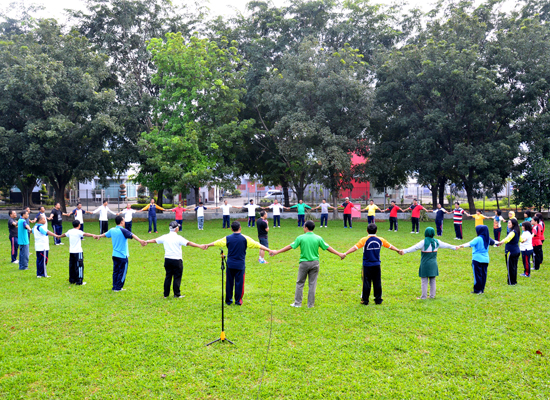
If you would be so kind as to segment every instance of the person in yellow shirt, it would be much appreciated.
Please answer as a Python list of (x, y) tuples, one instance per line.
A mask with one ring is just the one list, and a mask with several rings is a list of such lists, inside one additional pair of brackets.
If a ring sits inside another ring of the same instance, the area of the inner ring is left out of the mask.
[(154, 226), (154, 232), (157, 233), (157, 211), (165, 211), (165, 209), (164, 208), (160, 206), (155, 204), (155, 200), (151, 198), (150, 202), (151, 203), (140, 210), (142, 211), (148, 211), (149, 230), (148, 234), (152, 232), (152, 226)]
[(362, 210), (361, 209), (362, 212), (367, 211), (368, 220), (368, 224), (375, 223), (375, 214), (376, 210), (383, 211), (376, 205), (375, 205), (373, 200), (370, 200), (368, 205)]
[(482, 214), (481, 210), (476, 210), (476, 214), (472, 217), (475, 219), (475, 226), (484, 225), (483, 219), (490, 219), (490, 217), (487, 217)]

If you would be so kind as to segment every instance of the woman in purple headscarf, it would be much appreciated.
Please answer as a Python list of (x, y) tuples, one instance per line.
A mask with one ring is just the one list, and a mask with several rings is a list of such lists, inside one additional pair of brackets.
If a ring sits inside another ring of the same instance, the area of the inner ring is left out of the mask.
[(469, 242), (459, 246), (456, 248), (471, 247), (472, 249), (472, 264), (474, 276), (474, 285), (472, 293), (477, 294), (483, 294), (486, 284), (488, 264), (490, 260), (488, 250), (489, 246), (496, 243), (489, 235), (489, 231), (486, 225), (480, 225), (476, 227), (476, 233), (478, 236)]

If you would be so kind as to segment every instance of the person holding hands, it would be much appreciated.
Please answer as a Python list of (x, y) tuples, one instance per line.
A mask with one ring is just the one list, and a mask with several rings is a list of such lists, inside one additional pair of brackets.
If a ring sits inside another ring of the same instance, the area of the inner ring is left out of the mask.
[(364, 209), (360, 210), (362, 212), (367, 211), (368, 223), (368, 224), (373, 223), (375, 223), (375, 216), (376, 210), (382, 211), (375, 203), (374, 205), (374, 201), (372, 199), (369, 201), (369, 205), (367, 205)]
[(294, 307), (301, 307), (302, 303), (304, 285), (307, 278), (309, 287), (308, 292), (308, 299), (307, 303), (309, 308), (313, 308), (315, 304), (315, 295), (320, 265), (319, 262), (319, 248), (326, 250), (344, 259), (345, 255), (335, 250), (324, 241), (323, 238), (313, 233), (316, 224), (310, 220), (304, 223), (303, 229), (304, 233), (296, 238), (294, 242), (277, 251), (271, 251), (269, 255), (273, 256), (300, 247), (299, 269), (295, 292), (295, 301), (289, 306)]
[(362, 273), (363, 283), (361, 300), (361, 304), (368, 305), (371, 291), (371, 284), (373, 288), (375, 304), (379, 305), (383, 303), (382, 294), (381, 271), (381, 264), (380, 251), (382, 247), (398, 252), (401, 251), (389, 243), (383, 238), (376, 236), (377, 230), (376, 224), (369, 224), (367, 228), (368, 236), (362, 238), (352, 247), (344, 253), (344, 257), (362, 248), (364, 249), (363, 252)]

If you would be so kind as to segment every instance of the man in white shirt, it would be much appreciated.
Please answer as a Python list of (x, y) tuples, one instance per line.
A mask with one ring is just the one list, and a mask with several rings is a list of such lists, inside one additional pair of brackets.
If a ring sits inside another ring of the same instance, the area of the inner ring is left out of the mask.
[(47, 272), (47, 267), (49, 252), (49, 241), (48, 236), (52, 236), (60, 240), (60, 236), (52, 232), (45, 229), (44, 225), (46, 222), (46, 217), (42, 215), (38, 217), (37, 224), (33, 227), (33, 232), (35, 239), (35, 250), (37, 258), (36, 264), (37, 268), (37, 278), (48, 277)]
[(117, 214), (112, 211), (108, 208), (108, 202), (109, 201), (105, 200), (102, 206), (98, 207), (97, 209), (93, 211), (93, 214), (99, 213), (100, 234), (102, 234), (108, 231), (109, 230), (108, 225), (108, 215), (109, 213), (116, 216)]
[(69, 273), (69, 284), (84, 285), (87, 283), (83, 281), (83, 271), (84, 267), (83, 260), (83, 253), (81, 241), (84, 236), (89, 237), (98, 238), (98, 236), (83, 232), (80, 221), (76, 220), (72, 223), (74, 227), (65, 233), (60, 237), (68, 237), (70, 244)]
[(84, 232), (84, 222), (83, 215), (87, 213), (92, 214), (91, 212), (82, 209), (82, 204), (79, 202), (74, 210), (70, 214), (74, 216), (74, 220), (79, 222), (80, 224), (80, 230)]
[(275, 199), (273, 204), (268, 207), (263, 208), (265, 209), (268, 208), (272, 209), (273, 215), (273, 227), (277, 227), (280, 228), (280, 218), (281, 212), (286, 207), (284, 207), (280, 204), (279, 204), (277, 199)]
[(203, 245), (199, 245), (189, 241), (178, 234), (179, 229), (179, 225), (176, 221), (172, 221), (169, 226), (170, 231), (171, 232), (156, 239), (147, 240), (146, 243), (155, 243), (164, 245), (165, 253), (165, 261), (164, 265), (166, 273), (164, 284), (164, 297), (167, 298), (170, 293), (170, 287), (173, 279), (173, 289), (175, 298), (179, 298), (183, 297), (180, 292), (180, 288), (183, 270), (182, 253), (182, 246), (189, 246), (204, 249)]
[(255, 204), (253, 199), (250, 199), (250, 200), (249, 204), (243, 206), (244, 209), (245, 207), (248, 211), (248, 227), (253, 227), (255, 226), (256, 208), (261, 208), (261, 207)]
[(203, 230), (204, 224), (204, 210), (208, 209), (204, 206), (202, 201), (200, 201), (198, 206), (194, 208), (197, 214), (198, 230)]
[(137, 211), (132, 209), (130, 204), (128, 202), (126, 209), (125, 209), (116, 215), (124, 214), (125, 227), (128, 231), (132, 232), (132, 225), (133, 213), (139, 212)]
[(223, 227), (222, 229), (230, 228), (230, 212), (231, 208), (241, 208), (235, 206), (229, 205), (227, 200), (224, 200), (224, 205), (216, 208), (221, 208), (223, 213)]

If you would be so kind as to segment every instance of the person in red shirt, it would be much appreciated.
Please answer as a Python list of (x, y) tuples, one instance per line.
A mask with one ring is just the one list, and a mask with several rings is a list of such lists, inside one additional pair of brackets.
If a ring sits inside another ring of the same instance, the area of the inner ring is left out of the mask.
[(393, 231), (397, 232), (398, 230), (398, 225), (397, 212), (399, 211), (403, 212), (403, 211), (400, 207), (396, 206), (396, 203), (393, 199), (391, 202), (391, 206), (384, 210), (385, 212), (389, 211), (390, 213), (389, 221), (390, 223), (390, 227), (389, 231), (395, 230)]
[[(417, 199), (413, 199), (413, 205), (412, 205), (406, 210), (410, 210), (412, 212), (411, 219), (412, 225), (412, 229), (411, 234), (418, 234), (419, 232), (419, 221), (421, 209), (422, 210), (428, 211), (421, 205), (419, 205)], [(415, 230), (416, 227), (416, 232)]]
[(542, 227), (540, 224), (540, 219), (537, 215), (533, 219), (533, 232), (532, 243), (534, 252), (533, 261), (535, 270), (539, 270), (540, 268), (542, 257)]
[(349, 201), (349, 197), (345, 197), (345, 201), (342, 205), (342, 207), (344, 207), (343, 215), (344, 223), (344, 228), (347, 228), (347, 224), (349, 221), (349, 228), (352, 228), (352, 208), (355, 206)]
[(187, 211), (187, 209), (183, 207), (183, 200), (177, 207), (169, 210), (167, 210), (175, 213), (175, 220), (178, 224), (180, 232), (182, 230), (183, 214), (183, 213)]

